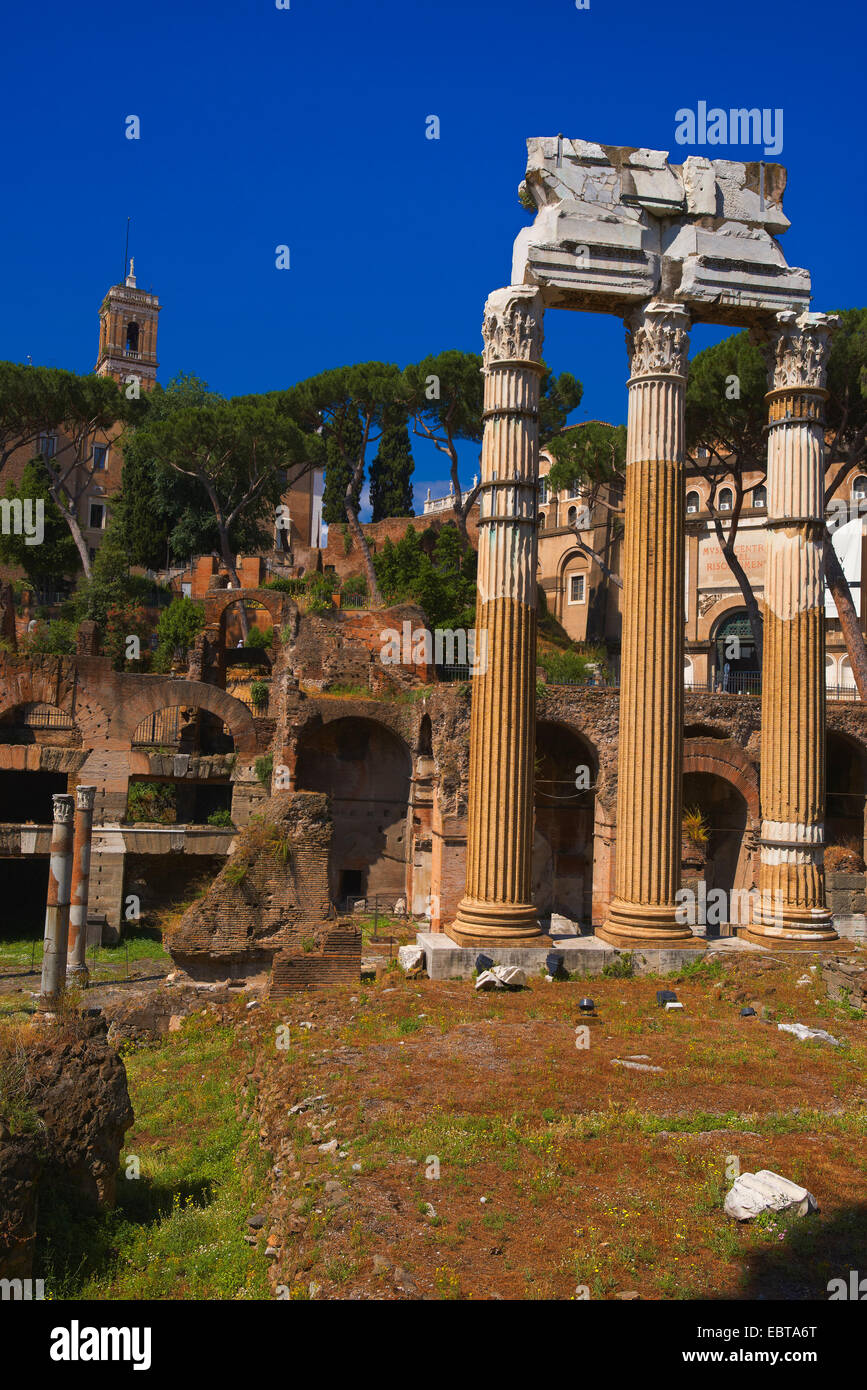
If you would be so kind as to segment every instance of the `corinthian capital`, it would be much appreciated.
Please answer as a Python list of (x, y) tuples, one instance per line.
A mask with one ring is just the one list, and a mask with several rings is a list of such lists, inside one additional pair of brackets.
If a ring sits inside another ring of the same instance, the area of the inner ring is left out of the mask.
[(53, 819), (55, 823), (64, 823), (73, 821), (74, 811), (74, 799), (72, 795), (68, 794), (53, 794)]
[(76, 787), (76, 806), (79, 811), (92, 811), (94, 807), (95, 796), (97, 788), (93, 785), (80, 785)]
[(784, 311), (776, 316), (778, 331), (766, 337), (761, 345), (768, 367), (770, 386), (772, 390), (790, 388), (824, 389), (825, 385), (831, 336), (839, 323), (838, 315), (807, 312)]
[(630, 374), (632, 378), (648, 375), (686, 376), (690, 321), (689, 312), (682, 305), (658, 301), (651, 301), (635, 311), (625, 320), (627, 328), (626, 342), (630, 360)]
[(543, 335), (543, 301), (539, 290), (526, 286), (511, 286), (491, 293), (486, 302), (482, 332), (484, 341), (483, 362), (486, 370), (499, 363), (511, 361), (528, 362), (541, 362)]

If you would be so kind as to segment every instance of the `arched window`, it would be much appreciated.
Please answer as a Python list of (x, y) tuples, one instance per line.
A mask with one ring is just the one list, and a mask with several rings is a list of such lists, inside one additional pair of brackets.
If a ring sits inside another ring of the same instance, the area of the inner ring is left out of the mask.
[(128, 354), (138, 354), (139, 348), (139, 325), (134, 321), (130, 321), (127, 325), (125, 352)]
[(840, 686), (844, 689), (852, 689), (855, 683), (850, 660), (848, 656), (844, 656), (840, 661)]
[(568, 525), (573, 526), (577, 523), (578, 512), (576, 507), (572, 506), (568, 508), (567, 521)]
[(837, 682), (836, 665), (836, 661), (833, 655), (826, 653), (825, 664), (826, 688), (830, 690), (836, 687)]
[(544, 529), (546, 524), (546, 516), (544, 512), (540, 512), (538, 518), (539, 529)]
[(719, 511), (731, 511), (733, 504), (733, 491), (729, 488), (723, 488), (719, 494), (718, 507)]
[(852, 497), (860, 501), (867, 500), (867, 476), (859, 475), (854, 481), (852, 489)]
[(752, 504), (753, 508), (766, 508), (767, 504), (767, 488), (762, 484), (754, 489), (752, 495)]
[(689, 491), (686, 497), (686, 509), (688, 514), (697, 513), (700, 509), (700, 494), (696, 491)]
[(684, 661), (684, 684), (686, 688), (691, 688), (694, 683), (694, 667), (692, 658), (685, 656)]

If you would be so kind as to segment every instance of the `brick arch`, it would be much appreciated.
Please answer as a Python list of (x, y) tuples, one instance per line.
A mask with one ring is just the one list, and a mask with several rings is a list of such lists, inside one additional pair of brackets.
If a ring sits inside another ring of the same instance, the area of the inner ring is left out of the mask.
[(112, 713), (109, 723), (109, 733), (112, 738), (131, 743), (135, 730), (144, 719), (162, 709), (178, 706), (187, 706), (203, 709), (219, 717), (226, 725), (234, 741), (235, 752), (245, 757), (252, 756), (257, 748), (255, 727), (252, 714), (246, 705), (217, 687), (193, 680), (157, 679), (146, 676), (147, 686), (139, 685), (134, 694)]
[(710, 641), (712, 632), (720, 620), (728, 614), (737, 611), (746, 612), (743, 596), (738, 592), (717, 601), (704, 615), (699, 618), (698, 626), (697, 641), (701, 642)]
[(565, 733), (578, 738), (588, 749), (594, 764), (594, 774), (598, 773), (600, 762), (599, 750), (586, 731), (578, 725), (561, 718), (550, 718), (540, 714), (537, 718), (536, 725), (538, 731), (539, 724), (545, 724), (561, 730)]
[(756, 769), (744, 751), (731, 741), (712, 738), (688, 738), (684, 743), (683, 773), (710, 773), (733, 785), (745, 800), (749, 814), (754, 822), (760, 819), (759, 787)]
[(74, 717), (75, 695), (75, 676), (65, 684), (61, 682), (57, 667), (27, 667), (21, 666), (7, 672), (0, 680), (0, 716), (19, 706), (30, 704), (44, 704), (51, 705)]
[(206, 625), (219, 625), (221, 642), (225, 636), (225, 616), (228, 609), (237, 602), (254, 602), (266, 608), (272, 618), (275, 631), (275, 641), (279, 641), (280, 629), (285, 613), (287, 596), (276, 590), (255, 589), (223, 589), (209, 592), (205, 601)]

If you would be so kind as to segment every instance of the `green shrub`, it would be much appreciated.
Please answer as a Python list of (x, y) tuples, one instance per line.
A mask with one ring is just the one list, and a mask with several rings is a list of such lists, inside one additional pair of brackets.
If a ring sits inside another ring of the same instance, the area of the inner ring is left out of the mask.
[(159, 823), (175, 823), (177, 818), (176, 801), (176, 788), (171, 784), (136, 781), (129, 784), (127, 808), (127, 820), (132, 822), (151, 821)]
[(306, 591), (306, 584), (304, 578), (293, 578), (279, 577), (274, 579), (266, 581), (262, 587), (291, 595), (296, 596)]
[(158, 671), (167, 672), (174, 662), (183, 662), (204, 624), (204, 606), (185, 596), (175, 598), (161, 614), (157, 628), (158, 645), (154, 657), (154, 668)]
[(233, 826), (232, 816), (230, 810), (224, 808), (213, 811), (207, 816), (207, 823), (212, 826), (229, 827)]
[(254, 626), (249, 631), (245, 644), (247, 648), (256, 649), (264, 649), (271, 646), (273, 642), (273, 626), (264, 629)]
[(20, 651), (25, 654), (50, 654), (57, 655), (74, 654), (76, 649), (77, 625), (73, 622), (58, 618), (48, 621), (38, 621), (35, 628), (22, 637), (19, 644)]
[(256, 710), (260, 710), (266, 708), (268, 704), (270, 692), (270, 687), (265, 681), (253, 681), (250, 687), (250, 694), (253, 705)]
[(257, 779), (266, 791), (270, 791), (273, 772), (274, 758), (273, 753), (268, 755), (256, 758), (254, 765), (254, 769)]
[(589, 682), (593, 673), (589, 668), (594, 658), (579, 653), (573, 650), (557, 651), (539, 654), (538, 664), (544, 671), (547, 682), (553, 684), (568, 682)]

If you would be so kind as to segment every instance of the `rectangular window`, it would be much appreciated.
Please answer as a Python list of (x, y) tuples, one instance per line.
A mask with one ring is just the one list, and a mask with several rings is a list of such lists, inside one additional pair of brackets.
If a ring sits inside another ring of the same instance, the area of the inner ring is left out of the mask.
[(89, 511), (89, 529), (103, 529), (104, 523), (105, 509), (102, 503), (91, 503)]
[(573, 604), (583, 604), (585, 601), (585, 589), (586, 577), (583, 573), (569, 576), (569, 602)]
[(183, 597), (190, 598), (192, 597), (192, 582), (182, 582), (181, 588)]
[(46, 460), (53, 458), (55, 456), (57, 447), (57, 439), (56, 435), (50, 434), (39, 435), (38, 448), (39, 454)]
[(543, 477), (539, 479), (539, 505), (545, 505), (548, 501), (548, 496), (547, 479)]
[(94, 445), (93, 452), (93, 465), (94, 471), (102, 471), (106, 469), (107, 463), (108, 446), (104, 445)]

